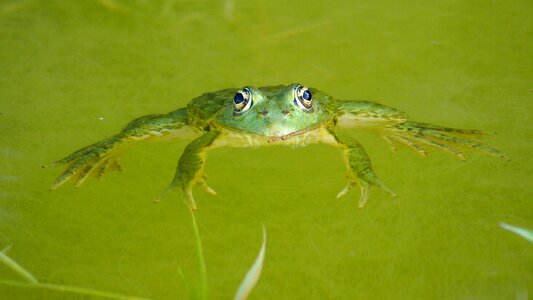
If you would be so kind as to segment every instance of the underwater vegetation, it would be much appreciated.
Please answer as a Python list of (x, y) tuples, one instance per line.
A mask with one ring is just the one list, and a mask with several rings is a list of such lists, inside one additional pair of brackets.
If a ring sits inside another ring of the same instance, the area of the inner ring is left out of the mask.
[[(194, 300), (203, 300), (208, 299), (208, 288), (206, 267), (202, 247), (200, 236), (193, 209), (190, 209), (194, 234), (196, 242), (196, 251), (198, 271), (198, 277), (194, 284), (190, 282), (180, 269), (180, 275), (185, 283), (188, 291), (189, 299)], [(264, 262), (267, 237), (265, 229), (263, 225), (263, 239), (260, 251), (255, 261), (246, 274), (238, 288), (235, 295), (234, 300), (246, 300), (260, 278)]]
[[(20, 281), (0, 279), (0, 285), (14, 286), (26, 288), (35, 288), (51, 290), (61, 292), (91, 296), (110, 299), (127, 300), (149, 300), (149, 298), (138, 297), (80, 287), (41, 282), (32, 274), (6, 254), (12, 246), (9, 246), (0, 251), (0, 261), (23, 279), (25, 281)], [(195, 245), (198, 268), (198, 277), (193, 284), (184, 274), (180, 268), (179, 273), (182, 278), (188, 291), (189, 299), (194, 300), (204, 300), (208, 299), (208, 290), (206, 265), (202, 248), (201, 240), (193, 210), (191, 210), (192, 225), (196, 244)], [(234, 300), (246, 300), (261, 276), (266, 249), (266, 231), (263, 225), (263, 241), (258, 255), (254, 263), (250, 268), (237, 290)]]
[(0, 251), (0, 261), (21, 277), (25, 281), (20, 281), (0, 279), (0, 285), (4, 285), (28, 288), (35, 288), (44, 289), (68, 293), (99, 297), (100, 298), (127, 300), (149, 300), (146, 298), (123, 295), (116, 293), (102, 291), (73, 286), (64, 285), (41, 282), (27, 270), (7, 255), (7, 253), (11, 247), (9, 246)]
[(533, 230), (529, 229), (527, 229), (501, 222), (500, 225), (502, 228), (514, 233), (519, 236), (532, 243), (533, 243)]

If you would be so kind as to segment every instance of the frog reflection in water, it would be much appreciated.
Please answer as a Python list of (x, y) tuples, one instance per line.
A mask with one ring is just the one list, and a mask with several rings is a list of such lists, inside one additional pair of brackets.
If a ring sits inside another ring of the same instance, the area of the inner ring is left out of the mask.
[(192, 190), (195, 185), (202, 185), (210, 194), (216, 194), (206, 183), (203, 171), (207, 151), (221, 146), (250, 147), (278, 144), (304, 146), (313, 143), (324, 143), (334, 145), (342, 150), (347, 168), (347, 186), (338, 193), (338, 197), (345, 195), (357, 184), (360, 189), (359, 207), (363, 207), (367, 201), (369, 189), (372, 185), (380, 187), (391, 195), (396, 196), (377, 176), (372, 169), (370, 160), (362, 145), (353, 137), (338, 129), (349, 128), (373, 131), (385, 139), (394, 150), (401, 144), (426, 157), (426, 148), (437, 148), (451, 153), (463, 161), (465, 156), (457, 149), (473, 148), (506, 159), (500, 152), (483, 144), (475, 139), (484, 131), (450, 128), (424, 123), (409, 121), (406, 113), (374, 102), (338, 100), (320, 91), (297, 84), (287, 86), (247, 87), (240, 89), (227, 89), (205, 94), (194, 99), (184, 108), (165, 114), (144, 116), (132, 121), (117, 135), (81, 149), (49, 165), (67, 164), (66, 170), (51, 186), (52, 191), (69, 180), (73, 180), (78, 188), (91, 174), (100, 177), (110, 170), (121, 170), (116, 158), (123, 147), (135, 141), (170, 138), (195, 138), (187, 146), (179, 159), (175, 175), (167, 191), (177, 186), (184, 191), (188, 205), (196, 210)]

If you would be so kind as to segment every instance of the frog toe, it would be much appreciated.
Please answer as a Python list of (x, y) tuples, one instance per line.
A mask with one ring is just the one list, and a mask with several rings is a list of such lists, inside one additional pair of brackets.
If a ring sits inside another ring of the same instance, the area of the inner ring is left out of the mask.
[(70, 179), (75, 177), (77, 171), (72, 171), (69, 169), (68, 169), (59, 177), (58, 177), (50, 187), (49, 190), (52, 191), (56, 190), (57, 189)]
[(390, 147), (392, 152), (395, 153), (397, 150), (397, 144), (394, 139), (390, 137), (385, 135), (380, 136), (385, 140)]
[(398, 195), (389, 188), (380, 180), (376, 176), (370, 181), (363, 179), (359, 178), (358, 180), (352, 180), (337, 194), (337, 198), (343, 197), (351, 191), (356, 185), (360, 185), (360, 196), (358, 204), (358, 208), (363, 208), (367, 202), (370, 188), (372, 185), (376, 185), (388, 193), (393, 197), (395, 197)]
[(120, 172), (124, 171), (123, 170), (123, 168), (121, 164), (118, 159), (119, 158), (114, 157), (110, 159), (110, 163), (109, 170), (114, 170)]
[(77, 178), (74, 185), (76, 188), (80, 188), (83, 183), (89, 176), (94, 169), (96, 165), (92, 164), (80, 170), (77, 175)]
[(409, 138), (404, 136), (396, 136), (392, 135), (394, 136), (389, 136), (388, 138), (394, 141), (396, 141), (400, 144), (404, 145), (417, 153), (422, 157), (427, 157), (427, 152), (424, 148), (423, 146)]
[(367, 202), (368, 201), (368, 197), (370, 186), (371, 185), (366, 182), (360, 184), (360, 198), (358, 204), (358, 208), (363, 208)]
[[(173, 181), (170, 186), (157, 197), (153, 202), (155, 203), (159, 203), (161, 199), (174, 189), (175, 187), (179, 187), (183, 192), (185, 197), (184, 201), (187, 206), (194, 211), (198, 209), (193, 195), (193, 188), (196, 184), (192, 181), (185, 184), (178, 182)], [(211, 193), (217, 193), (207, 185), (205, 181), (201, 180), (196, 183), (203, 185), (206, 190)]]
[(205, 174), (198, 182), (199, 186), (200, 184), (206, 192), (212, 195), (217, 195), (217, 192), (207, 184), (206, 178)]
[(337, 193), (336, 198), (340, 198), (344, 196), (350, 192), (356, 184), (351, 182), (352, 183), (347, 184), (342, 190)]
[(98, 166), (95, 168), (97, 169), (94, 175), (97, 179), (101, 179), (109, 170), (110, 166), (110, 159), (106, 159)]
[(202, 181), (202, 185), (205, 191), (210, 194), (213, 195), (217, 195), (217, 192), (212, 188), (204, 181), (203, 183)]
[(379, 178), (375, 178), (372, 184), (376, 185), (386, 192), (391, 196), (393, 197), (397, 197), (397, 194), (392, 190), (385, 185)]
[(195, 202), (193, 194), (192, 189), (191, 187), (185, 189), (186, 203), (189, 208), (194, 211), (198, 210), (197, 209), (197, 206)]
[[(365, 205), (368, 199), (368, 195), (370, 184), (367, 182), (361, 181), (359, 184), (361, 192), (358, 204), (358, 207), (361, 208)], [(354, 182), (350, 182), (337, 194), (337, 198), (343, 197), (347, 194), (357, 185), (355, 181)]]
[(52, 191), (56, 190), (58, 188), (73, 176), (74, 174), (69, 173), (65, 172), (60, 177), (56, 179), (52, 185), (50, 186), (49, 190)]

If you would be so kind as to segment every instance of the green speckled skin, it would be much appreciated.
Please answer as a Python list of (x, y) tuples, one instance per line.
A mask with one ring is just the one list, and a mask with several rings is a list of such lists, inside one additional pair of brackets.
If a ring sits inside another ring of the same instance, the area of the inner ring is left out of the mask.
[(356, 185), (360, 186), (359, 208), (367, 202), (370, 186), (375, 185), (394, 195), (379, 179), (372, 169), (370, 160), (362, 145), (351, 135), (339, 132), (338, 128), (348, 128), (370, 130), (382, 136), (394, 150), (401, 144), (425, 156), (427, 147), (437, 148), (452, 153), (460, 159), (465, 159), (459, 148), (473, 148), (506, 159), (500, 152), (475, 140), (484, 131), (449, 128), (419, 122), (409, 121), (406, 113), (377, 103), (365, 101), (345, 101), (336, 99), (316, 89), (308, 89), (313, 96), (310, 109), (303, 109), (296, 104), (298, 84), (292, 84), (287, 86), (247, 87), (251, 94), (251, 106), (246, 112), (237, 112), (233, 97), (239, 89), (232, 88), (204, 94), (192, 100), (187, 107), (163, 115), (149, 115), (135, 119), (126, 126), (119, 134), (81, 149), (50, 165), (67, 164), (66, 170), (54, 183), (50, 189), (55, 189), (65, 182), (73, 179), (77, 188), (91, 175), (101, 177), (109, 170), (120, 169), (117, 159), (121, 149), (130, 142), (151, 139), (196, 137), (185, 149), (179, 160), (174, 178), (167, 191), (175, 187), (182, 189), (191, 208), (196, 209), (192, 191), (195, 184), (202, 185), (209, 193), (216, 194), (206, 183), (203, 168), (207, 150), (222, 146), (258, 146), (276, 144), (304, 146), (310, 143), (321, 142), (337, 146), (343, 151), (348, 173), (348, 184), (337, 196), (343, 196)]
[(254, 96), (254, 104), (251, 110), (241, 115), (235, 116), (232, 102), (226, 104), (215, 114), (213, 123), (216, 127), (220, 127), (239, 132), (276, 137), (326, 124), (331, 123), (335, 115), (334, 107), (327, 108), (328, 101), (329, 97), (317, 98), (324, 101), (313, 101), (313, 112), (305, 112), (294, 104), (294, 91), (296, 84), (287, 86), (279, 86), (259, 88), (250, 87)]

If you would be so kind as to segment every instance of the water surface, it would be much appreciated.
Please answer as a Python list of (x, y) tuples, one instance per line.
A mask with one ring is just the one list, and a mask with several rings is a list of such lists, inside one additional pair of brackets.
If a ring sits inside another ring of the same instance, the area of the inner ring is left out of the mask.
[[(302, 148), (220, 149), (210, 153), (206, 168), (210, 185), (218, 191), (216, 198), (196, 189), (197, 218), (204, 245), (211, 299), (230, 299), (261, 245), (261, 223), (270, 235), (263, 275), (251, 299), (526, 299), (533, 289), (533, 245), (498, 226), (499, 221), (533, 229), (532, 159), (533, 65), (532, 1), (402, 1), (401, 5), (396, 1), (229, 1), (0, 1), (0, 248), (12, 244), (9, 254), (41, 280), (157, 299), (181, 299), (187, 296), (177, 268), (190, 275), (196, 272), (193, 235), (188, 212), (176, 191), (156, 206), (151, 201), (168, 185), (186, 141), (142, 143), (128, 150), (122, 158), (124, 173), (109, 173), (101, 182), (90, 178), (79, 191), (69, 185), (51, 193), (47, 190), (61, 169), (40, 169), (42, 165), (113, 134), (134, 117), (174, 110), (203, 92), (232, 87), (300, 83), (318, 88), (339, 98), (373, 100), (407, 111), (413, 119), (449, 126), (483, 129), (498, 132), (485, 140), (511, 157), (510, 163), (479, 153), (468, 153), (466, 163), (439, 151), (424, 159), (404, 148), (394, 155), (380, 138), (354, 131), (368, 151), (378, 176), (400, 195), (395, 199), (375, 188), (365, 209), (357, 209), (357, 190), (340, 200), (334, 196), (345, 185), (343, 161), (338, 150), (321, 144)], [(75, 295), (0, 286), (2, 299), (65, 299)], [(19, 279), (9, 269), (0, 265), (0, 279)]]

